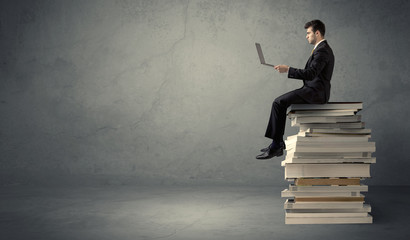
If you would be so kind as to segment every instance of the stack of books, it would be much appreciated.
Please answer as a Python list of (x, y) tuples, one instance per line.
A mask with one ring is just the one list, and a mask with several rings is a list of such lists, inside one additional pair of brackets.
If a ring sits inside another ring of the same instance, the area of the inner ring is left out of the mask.
[(289, 188), (282, 191), (282, 197), (288, 198), (284, 205), (286, 213), (285, 224), (327, 224), (372, 223), (371, 209), (370, 205), (366, 204), (362, 192), (368, 192), (368, 186), (361, 184), (361, 180), (370, 177), (370, 164), (375, 163), (376, 159), (372, 155), (375, 150), (375, 143), (369, 141), (371, 134), (371, 130), (365, 128), (365, 123), (361, 121), (361, 116), (356, 114), (364, 107), (361, 102), (336, 102), (325, 104), (295, 104), (290, 106), (288, 110), (288, 116), (291, 120), (291, 125), (299, 128), (297, 135), (289, 136), (285, 142), (287, 153), (282, 165), (285, 169), (285, 177), (290, 183)]

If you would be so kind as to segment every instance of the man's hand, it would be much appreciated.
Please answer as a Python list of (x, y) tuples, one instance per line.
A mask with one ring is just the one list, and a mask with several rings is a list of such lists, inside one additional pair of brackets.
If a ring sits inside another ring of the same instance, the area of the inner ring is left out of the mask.
[(289, 66), (285, 65), (277, 65), (273, 68), (276, 70), (280, 73), (287, 73), (289, 69)]

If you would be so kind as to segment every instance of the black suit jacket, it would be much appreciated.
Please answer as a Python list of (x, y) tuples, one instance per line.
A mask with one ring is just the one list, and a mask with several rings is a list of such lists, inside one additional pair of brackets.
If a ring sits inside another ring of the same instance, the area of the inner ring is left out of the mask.
[(330, 89), (331, 85), (330, 82), (332, 75), (334, 67), (334, 57), (333, 52), (326, 40), (318, 45), (308, 60), (304, 69), (298, 69), (290, 67), (288, 73), (289, 78), (299, 79), (303, 80), (304, 86), (295, 92), (306, 101), (309, 103), (327, 103), (329, 99), (330, 95)]

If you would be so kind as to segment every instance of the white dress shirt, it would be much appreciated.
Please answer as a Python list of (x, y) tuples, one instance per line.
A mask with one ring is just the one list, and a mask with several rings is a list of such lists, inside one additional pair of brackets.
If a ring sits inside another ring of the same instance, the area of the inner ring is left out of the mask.
[(325, 39), (322, 39), (322, 40), (315, 44), (313, 51), (322, 41), (325, 41)]

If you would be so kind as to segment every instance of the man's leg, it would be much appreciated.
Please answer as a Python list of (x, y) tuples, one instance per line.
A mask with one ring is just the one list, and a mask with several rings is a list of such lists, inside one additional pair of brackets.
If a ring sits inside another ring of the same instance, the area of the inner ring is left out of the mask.
[(297, 95), (298, 90), (294, 90), (283, 95), (275, 99), (273, 103), (270, 117), (268, 125), (266, 130), (265, 137), (272, 139), (272, 143), (269, 147), (264, 149), (264, 153), (261, 154), (256, 157), (258, 159), (267, 159), (271, 158), (275, 156), (279, 156), (283, 155), (283, 147), (284, 149), (283, 137), (285, 129), (286, 119), (286, 112), (288, 107), (292, 104), (296, 104), (307, 103), (304, 99)]
[(295, 90), (282, 95), (275, 99), (272, 105), (271, 113), (267, 128), (264, 136), (273, 140), (278, 143), (283, 142), (283, 137), (285, 129), (286, 119), (286, 112), (288, 107), (292, 104), (299, 104), (308, 103), (304, 99), (297, 95), (297, 90)]

